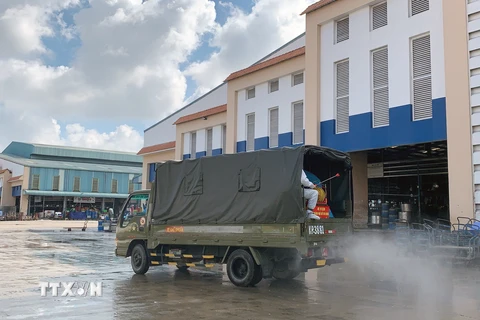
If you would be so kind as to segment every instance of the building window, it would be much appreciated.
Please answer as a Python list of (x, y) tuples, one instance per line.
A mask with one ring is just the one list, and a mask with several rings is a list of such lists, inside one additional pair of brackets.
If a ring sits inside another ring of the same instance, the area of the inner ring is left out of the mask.
[(133, 193), (134, 191), (134, 185), (133, 180), (129, 180), (128, 191), (128, 193)]
[(61, 177), (57, 175), (53, 177), (52, 186), (52, 191), (59, 191), (60, 178)]
[(389, 125), (389, 103), (388, 70), (388, 48), (386, 47), (372, 51), (372, 81), (373, 113), (373, 127), (376, 127)]
[(149, 182), (153, 182), (155, 180), (156, 168), (156, 163), (149, 163), (148, 166), (149, 170), (148, 175), (148, 180)]
[(255, 87), (247, 89), (246, 94), (247, 95), (246, 97), (247, 101), (249, 99), (251, 99), (255, 97)]
[(346, 17), (336, 22), (336, 29), (335, 27), (336, 33), (336, 43), (339, 43), (345, 41), (349, 39), (349, 17)]
[(275, 92), (279, 90), (279, 80), (277, 79), (275, 80), (273, 80), (269, 82), (269, 91), (270, 93)]
[(349, 131), (349, 60), (344, 60), (335, 64), (336, 78), (336, 133), (343, 133)]
[(195, 159), (196, 157), (196, 132), (192, 132), (191, 134), (190, 145), (190, 154), (192, 159)]
[(298, 85), (303, 83), (304, 77), (303, 77), (304, 75), (302, 71), (301, 73), (299, 73), (292, 75), (292, 86)]
[(372, 6), (371, 11), (371, 17), (372, 15), (371, 24), (372, 22), (371, 29), (374, 30), (388, 25), (388, 16), (387, 3), (385, 0), (385, 2)]
[(93, 178), (92, 181), (92, 192), (99, 192), (99, 179), (97, 178)]
[(277, 108), (273, 108), (269, 110), (269, 146), (270, 148), (274, 147), (278, 147), (278, 143), (279, 137), (278, 139), (279, 131), (279, 109)]
[(304, 110), (303, 102), (297, 102), (293, 104), (293, 144), (298, 144), (303, 143), (303, 116)]
[(429, 1), (431, 0), (410, 0), (410, 16), (414, 16), (423, 12), (425, 12), (429, 10)]
[(74, 177), (73, 192), (80, 192), (80, 177)]
[(223, 125), (222, 128), (222, 154), (225, 154), (226, 152), (226, 133), (227, 129), (226, 125)]
[(432, 117), (432, 90), (431, 67), (431, 58), (430, 35), (426, 35), (412, 39), (411, 43), (412, 57), (411, 67), (412, 73), (412, 84), (411, 82), (413, 97), (413, 119), (418, 120), (430, 118)]
[(118, 183), (117, 179), (112, 179), (111, 188), (111, 193), (118, 193)]
[(252, 151), (254, 150), (255, 130), (255, 114), (253, 113), (251, 114), (246, 115), (247, 130), (246, 135), (246, 151)]
[(212, 156), (213, 138), (213, 131), (211, 128), (206, 130), (206, 156)]
[(36, 174), (34, 174), (32, 178), (32, 190), (39, 190), (39, 183), (40, 175)]

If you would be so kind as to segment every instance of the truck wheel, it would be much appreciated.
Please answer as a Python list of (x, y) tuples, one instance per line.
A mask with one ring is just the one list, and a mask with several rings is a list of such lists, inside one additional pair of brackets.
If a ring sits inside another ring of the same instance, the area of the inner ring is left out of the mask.
[(246, 287), (251, 285), (254, 281), (255, 275), (256, 265), (251, 254), (246, 251), (242, 249), (237, 249), (232, 253), (228, 259), (227, 266), (227, 274), (231, 282), (235, 285), (241, 287)]
[(280, 280), (288, 280), (292, 279), (296, 277), (300, 274), (300, 271), (292, 270), (288, 268), (288, 264), (280, 262), (280, 263), (275, 264), (272, 275), (275, 279)]
[(259, 265), (255, 265), (255, 272), (254, 277), (250, 285), (250, 286), (254, 286), (260, 282), (263, 278), (263, 271), (261, 266)]
[(273, 277), (278, 280), (289, 280), (293, 279), (299, 275), (301, 273), (298, 271), (288, 270), (290, 271), (279, 273), (273, 273)]
[(188, 270), (189, 268), (190, 267), (185, 265), (179, 266), (177, 265), (178, 270), (182, 272), (184, 272)]
[(131, 258), (131, 264), (133, 271), (137, 274), (145, 274), (149, 269), (149, 262), (147, 254), (145, 248), (142, 244), (136, 244), (133, 249), (132, 251)]

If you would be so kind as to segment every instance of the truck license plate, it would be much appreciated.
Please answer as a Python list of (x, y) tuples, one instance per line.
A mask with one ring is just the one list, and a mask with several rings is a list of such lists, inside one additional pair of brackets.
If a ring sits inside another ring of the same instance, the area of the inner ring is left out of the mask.
[(315, 235), (319, 235), (324, 234), (324, 226), (322, 225), (310, 225), (309, 228), (309, 234)]

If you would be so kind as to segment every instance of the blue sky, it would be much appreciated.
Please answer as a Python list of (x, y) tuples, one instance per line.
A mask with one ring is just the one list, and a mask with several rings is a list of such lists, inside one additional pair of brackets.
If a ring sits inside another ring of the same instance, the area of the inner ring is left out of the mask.
[[(53, 54), (43, 55), (42, 59), (45, 64), (51, 66), (70, 66), (75, 56), (76, 51), (82, 44), (80, 38), (77, 36), (68, 40), (63, 37), (47, 37), (43, 39), (44, 44)], [(221, 5), (220, 2), (232, 4), (246, 13), (251, 13), (254, 4), (254, 0), (214, 0), (216, 12), (216, 22), (222, 25), (226, 22), (229, 14), (228, 7)], [(188, 61), (180, 65), (180, 70), (184, 71), (190, 62), (207, 60), (210, 55), (218, 49), (209, 46), (209, 40), (212, 38), (212, 34), (205, 34), (201, 40), (201, 45), (191, 55)], [(82, 0), (82, 5), (74, 8), (63, 11), (63, 18), (68, 27), (74, 26), (74, 15), (83, 9), (89, 7), (88, 0)], [(114, 131), (117, 124), (93, 119), (84, 125), (88, 129), (96, 128), (107, 131)], [(196, 89), (196, 85), (190, 76), (186, 76), (187, 84), (186, 99), (194, 93)], [(128, 124), (132, 126), (141, 133), (145, 128), (144, 124), (137, 121), (133, 121)], [(58, 121), (62, 127), (68, 123)], [(57, 32), (60, 27), (56, 24)]]

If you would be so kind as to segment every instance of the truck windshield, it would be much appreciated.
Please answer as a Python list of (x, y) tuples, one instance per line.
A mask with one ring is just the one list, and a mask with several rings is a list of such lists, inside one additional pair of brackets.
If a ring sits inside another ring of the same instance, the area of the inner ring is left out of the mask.
[(147, 206), (149, 197), (149, 193), (141, 194), (135, 194), (131, 196), (125, 206), (122, 214), (122, 218), (121, 227), (127, 226), (134, 217), (139, 216), (146, 216), (147, 212)]

